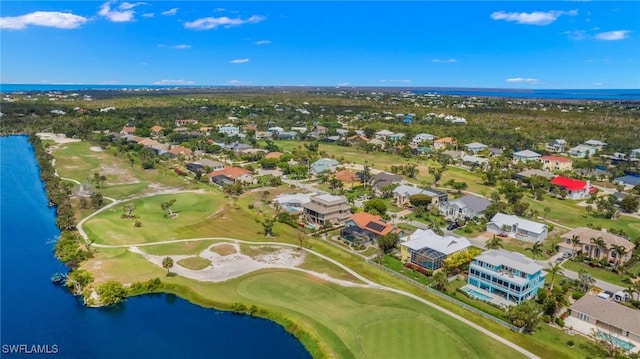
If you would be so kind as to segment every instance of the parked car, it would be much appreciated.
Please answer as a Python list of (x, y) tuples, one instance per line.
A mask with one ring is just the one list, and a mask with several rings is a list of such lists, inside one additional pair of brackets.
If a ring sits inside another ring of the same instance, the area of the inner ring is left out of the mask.
[(447, 230), (453, 230), (459, 227), (459, 225), (455, 222), (453, 222), (448, 225)]
[(565, 258), (566, 259), (571, 257), (571, 254), (569, 253), (563, 253), (562, 258)]

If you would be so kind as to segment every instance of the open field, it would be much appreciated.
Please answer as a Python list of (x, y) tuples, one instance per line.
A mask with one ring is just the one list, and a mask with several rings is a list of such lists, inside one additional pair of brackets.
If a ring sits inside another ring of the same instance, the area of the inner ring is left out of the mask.
[[(211, 193), (204, 194), (198, 193), (181, 193), (143, 198), (120, 204), (101, 213), (87, 221), (84, 228), (90, 238), (101, 244), (136, 244), (188, 238), (213, 237), (218, 233), (211, 215), (222, 206), (224, 199), (222, 195)], [(177, 199), (171, 209), (178, 215), (174, 218), (166, 218), (167, 211), (161, 209), (161, 204), (172, 199)], [(136, 216), (136, 220), (122, 218), (123, 209), (128, 203), (133, 203), (136, 207), (132, 214)], [(135, 220), (143, 222), (141, 227), (134, 227)]]
[(210, 246), (218, 241), (210, 240), (212, 241), (187, 241), (175, 243), (169, 243), (160, 245), (148, 246), (140, 247), (140, 249), (149, 254), (154, 255), (196, 255), (200, 253)]

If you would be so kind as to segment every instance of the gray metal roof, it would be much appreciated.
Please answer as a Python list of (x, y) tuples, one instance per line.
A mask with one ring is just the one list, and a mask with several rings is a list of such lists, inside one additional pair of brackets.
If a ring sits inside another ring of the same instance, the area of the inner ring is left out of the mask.
[(571, 310), (585, 314), (600, 321), (630, 332), (640, 336), (640, 311), (626, 307), (620, 304), (607, 300), (598, 298), (597, 296), (587, 294), (570, 306)]
[(520, 271), (529, 274), (533, 274), (541, 271), (543, 267), (531, 259), (520, 253), (501, 250), (488, 250), (474, 258), (475, 260), (482, 261), (490, 264), (494, 266), (498, 266), (503, 265)]

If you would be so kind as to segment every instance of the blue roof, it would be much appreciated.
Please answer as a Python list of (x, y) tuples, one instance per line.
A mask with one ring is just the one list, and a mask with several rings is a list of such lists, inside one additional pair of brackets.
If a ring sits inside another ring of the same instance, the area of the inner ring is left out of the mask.
[(614, 179), (615, 182), (622, 182), (629, 185), (635, 186), (640, 184), (640, 177), (633, 176), (629, 175), (624, 175), (626, 176), (619, 177)]

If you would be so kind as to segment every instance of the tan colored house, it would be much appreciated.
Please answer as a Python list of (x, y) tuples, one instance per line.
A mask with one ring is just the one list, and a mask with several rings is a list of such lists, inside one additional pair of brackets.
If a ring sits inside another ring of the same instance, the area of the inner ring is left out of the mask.
[(349, 170), (345, 169), (332, 174), (331, 177), (334, 177), (344, 183), (346, 189), (347, 188), (352, 189), (355, 185), (359, 185), (360, 183), (360, 178), (353, 172)]
[(226, 167), (222, 169), (210, 172), (207, 176), (210, 178), (210, 182), (223, 186), (237, 182), (252, 183), (255, 181), (250, 171), (243, 168), (237, 167)]
[(169, 152), (177, 156), (179, 155), (183, 155), (185, 157), (190, 158), (192, 154), (192, 150), (183, 146), (179, 145), (170, 148), (168, 152)]
[[(574, 254), (583, 254), (589, 257), (599, 259), (605, 259), (610, 263), (615, 263), (622, 265), (631, 257), (631, 253), (634, 248), (634, 244), (630, 241), (622, 237), (606, 232), (585, 227), (579, 227), (565, 234), (561, 237), (562, 241), (559, 244), (559, 251)], [(614, 250), (615, 246), (619, 246), (624, 248), (626, 252), (618, 261), (618, 252)], [(607, 247), (600, 247), (594, 243), (599, 237)], [(574, 245), (572, 239), (575, 235), (580, 242)]]
[(448, 146), (452, 146), (457, 144), (457, 141), (455, 140), (451, 137), (442, 137), (444, 138), (439, 138), (434, 140), (433, 143), (433, 148), (437, 150), (438, 149), (447, 149)]
[(324, 226), (341, 223), (343, 223), (351, 217), (350, 207), (345, 196), (338, 196), (326, 194), (322, 195), (311, 197), (311, 201), (303, 205), (304, 219), (313, 224), (318, 224)]
[(132, 135), (135, 133), (136, 129), (136, 127), (134, 126), (124, 126), (120, 133), (121, 134), (128, 135)]
[(163, 127), (158, 125), (155, 125), (150, 128), (150, 133), (152, 137), (157, 137), (161, 135), (164, 129)]
[(542, 169), (550, 171), (567, 171), (572, 170), (572, 161), (570, 158), (559, 156), (542, 156), (540, 159), (542, 163)]
[(593, 295), (585, 295), (569, 307), (571, 317), (588, 323), (596, 327), (603, 332), (611, 334), (619, 340), (623, 341), (626, 339), (639, 343), (640, 341), (640, 310), (633, 309), (609, 300), (605, 300)]

